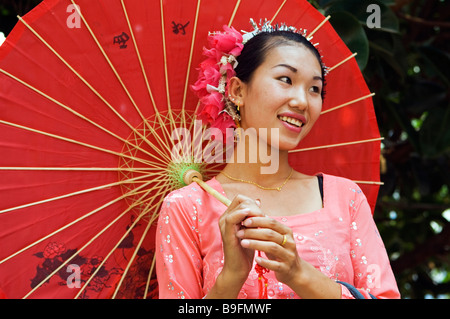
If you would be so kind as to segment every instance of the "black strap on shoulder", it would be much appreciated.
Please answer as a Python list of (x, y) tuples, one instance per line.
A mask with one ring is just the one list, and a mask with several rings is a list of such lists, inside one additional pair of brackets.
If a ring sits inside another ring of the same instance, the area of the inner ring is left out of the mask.
[(320, 192), (322, 201), (323, 202), (323, 175), (317, 175), (319, 187)]

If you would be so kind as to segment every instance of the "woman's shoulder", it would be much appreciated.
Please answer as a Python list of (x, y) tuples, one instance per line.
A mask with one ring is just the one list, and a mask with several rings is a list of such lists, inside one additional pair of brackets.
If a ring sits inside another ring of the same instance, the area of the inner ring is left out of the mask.
[(357, 183), (350, 179), (345, 177), (334, 175), (322, 173), (319, 173), (323, 176), (324, 182), (325, 182), (341, 189), (344, 187), (347, 188), (360, 191), (360, 188)]
[(323, 177), (323, 181), (324, 187), (326, 194), (331, 192), (335, 194), (338, 199), (349, 198), (355, 200), (360, 197), (362, 200), (365, 196), (362, 191), (358, 184), (351, 179), (339, 176), (321, 173)]
[(353, 218), (357, 215), (372, 216), (370, 208), (367, 202), (366, 196), (356, 182), (355, 182), (350, 179), (338, 176), (324, 174), (324, 180), (325, 194), (328, 194), (330, 202), (333, 202), (344, 210), (349, 212), (350, 216)]
[[(201, 186), (194, 182), (184, 187), (172, 191), (165, 196), (160, 208), (160, 218), (163, 218), (177, 220), (183, 223), (194, 224), (198, 222), (203, 221), (202, 225), (206, 225), (210, 222), (215, 222), (215, 218), (225, 211), (221, 203), (203, 189)], [(206, 182), (212, 187), (217, 187), (214, 181), (210, 182)]]

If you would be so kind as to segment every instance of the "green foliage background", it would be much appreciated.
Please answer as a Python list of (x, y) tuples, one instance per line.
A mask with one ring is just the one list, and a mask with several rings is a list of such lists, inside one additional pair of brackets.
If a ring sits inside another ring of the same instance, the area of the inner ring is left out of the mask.
[[(357, 60), (371, 91), (376, 93), (374, 103), (383, 141), (381, 173), (384, 184), (381, 188), (374, 216), (390, 257), (392, 266), (403, 298), (450, 298), (450, 197), (449, 193), (450, 171), (450, 107), (449, 103), (450, 43), (450, 0), (309, 0), (323, 14), (332, 16), (330, 22), (353, 52), (358, 52)], [(41, 0), (0, 0), (0, 31), (7, 35), (16, 23), (16, 15), (23, 15), (38, 4)], [(366, 12), (370, 4), (377, 4), (380, 10), (380, 28), (370, 28), (367, 22), (374, 11)]]
[[(450, 37), (450, 3), (438, 0), (329, 0), (311, 2), (326, 15), (331, 14), (331, 23), (353, 52), (358, 52), (357, 60), (371, 91), (376, 93), (374, 100), (381, 135), (385, 138), (383, 144), (382, 180), (385, 184), (381, 187), (376, 210), (374, 216), (385, 243), (403, 298), (448, 298), (450, 294), (450, 225), (450, 198), (449, 193), (450, 171), (450, 109), (449, 105)], [(381, 15), (380, 28), (368, 28), (367, 21), (374, 11), (366, 12), (371, 3), (379, 6)]]

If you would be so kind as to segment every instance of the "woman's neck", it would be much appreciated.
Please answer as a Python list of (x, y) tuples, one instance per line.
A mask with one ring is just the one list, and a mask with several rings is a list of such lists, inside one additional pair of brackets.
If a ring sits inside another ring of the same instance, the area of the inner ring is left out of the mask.
[(229, 175), (239, 179), (250, 180), (254, 182), (269, 185), (284, 179), (290, 174), (291, 170), (288, 160), (288, 151), (281, 151), (277, 148), (271, 147), (266, 143), (245, 143), (240, 142), (234, 147), (234, 151), (227, 161), (227, 164), (223, 171)]

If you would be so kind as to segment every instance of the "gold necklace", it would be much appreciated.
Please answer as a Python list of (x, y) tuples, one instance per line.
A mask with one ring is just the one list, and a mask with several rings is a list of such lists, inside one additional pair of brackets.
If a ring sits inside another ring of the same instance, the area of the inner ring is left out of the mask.
[(293, 172), (293, 168), (291, 168), (291, 171), (289, 175), (283, 183), (283, 184), (277, 187), (266, 187), (262, 186), (255, 182), (237, 178), (231, 176), (226, 173), (222, 172), (220, 172), (228, 178), (234, 181), (237, 181), (254, 185), (261, 189), (266, 190), (274, 190), (281, 191), (283, 186), (288, 182), (291, 177)]

